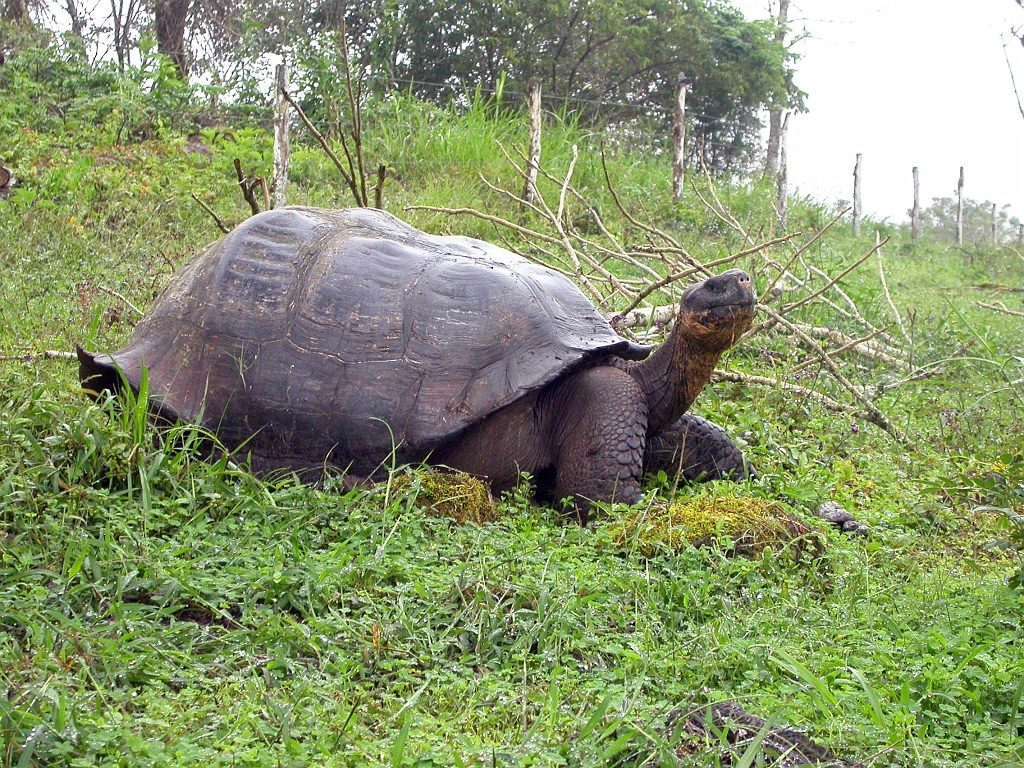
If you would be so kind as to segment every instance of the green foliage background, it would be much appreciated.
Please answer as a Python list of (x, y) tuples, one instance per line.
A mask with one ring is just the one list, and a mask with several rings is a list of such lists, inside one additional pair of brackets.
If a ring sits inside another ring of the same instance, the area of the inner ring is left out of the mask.
[[(698, 407), (739, 438), (764, 476), (739, 487), (677, 487), (667, 478), (652, 478), (659, 499), (738, 492), (785, 503), (809, 523), (818, 503), (837, 500), (871, 528), (865, 539), (824, 531), (829, 546), (818, 560), (768, 550), (755, 559), (731, 558), (723, 548), (646, 553), (611, 536), (612, 508), (588, 530), (564, 523), (556, 511), (529, 503), (525, 486), (503, 499), (496, 524), (455, 526), (421, 511), (416, 484), (352, 490), (304, 487), (286, 476), (262, 482), (228, 461), (201, 462), (192, 448), (202, 436), (187, 426), (156, 434), (139, 403), (88, 402), (68, 362), (30, 357), (46, 349), (116, 349), (175, 268), (219, 234), (193, 194), (231, 224), (249, 215), (233, 177), (236, 157), (249, 174), (269, 174), (271, 151), (264, 106), (211, 111), (209, 90), (185, 87), (155, 57), (125, 72), (86, 65), (68, 48), (22, 50), (0, 68), (2, 161), (20, 181), (0, 203), (0, 355), (0, 758), (7, 765), (717, 765), (719, 747), (693, 743), (664, 725), (675, 708), (730, 699), (765, 717), (802, 728), (843, 757), (899, 766), (1016, 765), (1024, 761), (1021, 547), (1024, 492), (1021, 318), (978, 307), (977, 298), (1020, 311), (1024, 271), (1019, 247), (972, 244), (966, 254), (931, 232), (919, 246), (898, 226), (870, 223), (860, 241), (838, 226), (805, 255), (831, 274), (874, 245), (875, 228), (892, 237), (883, 265), (916, 364), (938, 371), (895, 387), (899, 372), (865, 359), (843, 365), (854, 382), (881, 389), (876, 402), (911, 438), (908, 446), (856, 418), (838, 417), (812, 401), (765, 387), (720, 384), (703, 394)], [(479, 180), (515, 190), (520, 183), (493, 147), (525, 145), (524, 117), (483, 95), (440, 107), (403, 94), (368, 101), (366, 152), (393, 170), (384, 201), (397, 214), (410, 204), (468, 205), (514, 217), (506, 201)], [(693, 180), (684, 204), (671, 204), (666, 160), (622, 146), (609, 152), (609, 171), (623, 200), (708, 259), (741, 250), (742, 239), (695, 199), (709, 181)], [(605, 136), (562, 115), (546, 125), (545, 165), (564, 173), (574, 144), (582, 149), (576, 182), (605, 211), (614, 211), (594, 149)], [(298, 140), (293, 157), (293, 202), (345, 206), (347, 194), (316, 146)], [(760, 336), (730, 354), (729, 368), (768, 375), (784, 371), (806, 353), (778, 337)], [(716, 189), (748, 231), (771, 232), (771, 190), (752, 184)], [(894, 327), (875, 259), (841, 285), (873, 323)], [(425, 229), (498, 237), (489, 224), (411, 211), (406, 216)], [(790, 229), (810, 234), (833, 216), (831, 205), (792, 199)], [(818, 304), (800, 319), (843, 328), (848, 321)], [(835, 395), (830, 379), (810, 369), (800, 382)], [(765, 268), (752, 255), (744, 265), (763, 280)], [(609, 215), (622, 238), (636, 235)]]

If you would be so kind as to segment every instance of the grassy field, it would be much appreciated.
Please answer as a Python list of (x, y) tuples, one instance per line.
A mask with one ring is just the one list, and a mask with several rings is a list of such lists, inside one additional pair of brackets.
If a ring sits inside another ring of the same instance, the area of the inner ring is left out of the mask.
[[(716, 765), (726, 762), (718, 745), (694, 741), (665, 724), (673, 709), (730, 700), (778, 725), (797, 727), (847, 760), (882, 766), (1020, 765), (1024, 760), (1024, 595), (1021, 584), (1024, 505), (1024, 319), (978, 305), (1000, 301), (1018, 314), (1024, 307), (1024, 254), (1015, 247), (950, 246), (935, 232), (915, 246), (901, 228), (870, 222), (859, 240), (839, 224), (802, 254), (809, 265), (833, 275), (872, 249), (876, 231), (893, 239), (839, 284), (859, 313), (895, 336), (921, 377), (879, 360), (845, 354), (839, 368), (907, 436), (903, 441), (863, 419), (778, 387), (724, 382), (704, 392), (696, 407), (740, 439), (762, 475), (756, 482), (678, 487), (653, 477), (656, 501), (733, 494), (782, 502), (828, 541), (819, 558), (786, 549), (737, 558), (724, 546), (643, 549), (615, 527), (623, 509), (607, 509), (585, 530), (530, 502), (525, 487), (500, 499), (498, 522), (460, 525), (424, 511), (417, 482), (345, 490), (340, 482), (313, 489), (286, 477), (262, 482), (231, 462), (202, 463), (191, 448), (199, 436), (186, 425), (158, 435), (133, 404), (91, 403), (81, 394), (72, 362), (40, 356), (45, 350), (116, 349), (177, 267), (219, 233), (193, 193), (233, 224), (247, 216), (231, 163), (237, 156), (248, 172), (270, 172), (270, 138), (242, 116), (201, 130), (202, 151), (187, 139), (195, 103), (145, 77), (109, 83), (44, 58), (18, 70), (0, 110), (4, 157), (21, 181), (0, 205), (0, 403), (0, 743), (2, 764), (19, 766)], [(368, 113), (367, 156), (392, 168), (384, 204), (426, 229), (498, 237), (480, 220), (404, 210), (407, 205), (473, 206), (515, 219), (510, 203), (480, 181), (515, 190), (519, 182), (494, 145), (525, 144), (521, 126), (480, 105), (461, 116), (398, 100)], [(694, 196), (671, 205), (666, 162), (653, 154), (621, 151), (608, 164), (623, 201), (706, 261), (741, 250), (745, 240)], [(849, 398), (819, 364), (793, 371), (810, 350), (783, 335), (764, 333), (747, 340), (722, 361), (725, 369), (786, 380), (847, 402)], [(581, 146), (576, 185), (611, 212), (594, 138), (567, 124), (546, 132), (546, 165), (564, 173), (573, 142)], [(347, 194), (319, 150), (300, 141), (293, 160), (292, 202), (347, 206)], [(739, 224), (761, 241), (772, 235), (771, 191), (754, 186), (717, 190)], [(789, 225), (800, 245), (833, 217), (828, 205), (794, 200)], [(834, 292), (835, 306), (811, 303), (790, 317), (857, 333), (846, 302)], [(870, 528), (867, 537), (842, 534), (814, 520), (813, 511), (826, 500), (839, 503)], [(744, 257), (762, 292), (792, 247)], [(607, 217), (624, 239), (630, 224)]]

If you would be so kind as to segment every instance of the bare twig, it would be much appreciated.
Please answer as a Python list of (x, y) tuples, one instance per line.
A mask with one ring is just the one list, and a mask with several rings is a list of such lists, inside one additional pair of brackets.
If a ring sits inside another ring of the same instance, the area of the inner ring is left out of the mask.
[(821, 393), (799, 385), (786, 382), (776, 378), (752, 375), (739, 372), (715, 369), (712, 375), (712, 382), (719, 382), (723, 381), (768, 387), (798, 394), (824, 406), (830, 410), (847, 414), (875, 424), (904, 442), (910, 441), (901, 431), (895, 429), (887, 419), (878, 420), (877, 414), (869, 410), (861, 409), (841, 402)]
[(307, 129), (315, 138), (339, 172), (352, 193), (358, 205), (361, 199), (354, 177), (350, 172), (351, 168), (351, 158), (349, 158), (349, 170), (345, 167), (330, 146), (329, 142), (312, 123), (298, 104), (287, 90), (283, 90), (282, 94), (285, 100), (293, 107)]
[(991, 310), (1009, 315), (1020, 317), (1024, 317), (1024, 312), (1009, 309), (1001, 302), (997, 302), (993, 304), (977, 301), (978, 306)]
[(213, 209), (196, 195), (192, 193), (192, 197), (214, 220), (221, 232), (226, 234), (230, 232), (230, 229), (226, 226)]
[(99, 284), (98, 289), (118, 299), (126, 306), (140, 317), (144, 315), (144, 312), (136, 306), (124, 296), (120, 293), (108, 287)]
[(0, 355), (0, 362), (15, 362), (32, 363), (42, 360), (77, 360), (77, 354), (70, 352), (51, 350), (44, 350), (40, 352), (32, 352), (8, 354)]
[[(834, 350), (831, 350), (826, 353), (830, 358), (834, 359), (846, 352), (852, 350), (859, 348), (865, 356), (875, 357), (877, 353), (873, 352), (865, 343), (878, 334), (878, 332), (873, 332), (867, 336), (854, 340), (852, 339), (842, 346)], [(819, 360), (815, 358), (806, 361), (795, 366), (787, 371), (790, 375), (813, 365)]]
[(258, 202), (255, 195), (255, 188), (264, 181), (261, 176), (251, 180), (247, 180), (242, 170), (241, 162), (238, 158), (234, 158), (234, 165), (236, 172), (239, 186), (242, 192), (244, 198), (250, 206), (253, 215), (259, 214), (260, 210)]
[(876, 232), (876, 250), (878, 261), (880, 280), (884, 296), (896, 320), (898, 326), (905, 342), (909, 345), (911, 344), (911, 339), (905, 327), (901, 316), (892, 298), (888, 287), (883, 264), (881, 243)]

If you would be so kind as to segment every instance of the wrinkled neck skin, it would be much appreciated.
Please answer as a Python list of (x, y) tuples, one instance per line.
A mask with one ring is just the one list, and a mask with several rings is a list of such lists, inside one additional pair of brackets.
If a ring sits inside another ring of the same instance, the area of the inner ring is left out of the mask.
[(656, 434), (682, 416), (689, 408), (708, 381), (722, 353), (736, 341), (746, 328), (722, 329), (710, 329), (702, 326), (692, 314), (680, 314), (669, 338), (644, 361), (626, 364), (625, 368), (640, 384), (647, 398), (648, 410), (648, 434)]

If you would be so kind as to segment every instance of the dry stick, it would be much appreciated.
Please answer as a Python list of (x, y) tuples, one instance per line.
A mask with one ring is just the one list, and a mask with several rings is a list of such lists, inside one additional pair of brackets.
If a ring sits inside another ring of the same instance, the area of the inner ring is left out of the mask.
[(884, 271), (881, 246), (876, 232), (876, 249), (878, 260), (879, 271), (881, 284), (884, 296), (896, 320), (899, 329), (905, 341), (909, 346), (913, 344), (905, 327), (901, 316), (894, 303), (888, 288), (887, 282)]
[[(552, 223), (560, 236), (563, 246), (567, 251), (575, 267), (577, 278), (583, 282), (595, 295), (599, 295), (591, 283), (588, 276), (583, 273), (578, 254), (572, 244), (570, 239), (565, 230), (561, 217), (564, 211), (565, 185), (563, 185), (559, 199), (559, 209), (557, 215), (553, 214), (543, 197), (539, 197), (541, 205), (548, 214), (550, 223)], [(566, 174), (565, 183), (567, 185), (575, 168), (578, 157), (577, 148), (573, 144), (572, 151), (572, 159)]]
[(712, 375), (712, 382), (718, 382), (725, 381), (744, 384), (751, 384), (771, 387), (800, 394), (819, 403), (832, 410), (847, 413), (877, 424), (871, 413), (840, 402), (828, 396), (800, 385), (789, 383), (776, 378), (760, 376), (738, 372), (715, 369)]
[(1024, 317), (1024, 312), (1012, 310), (1008, 309), (1002, 302), (998, 302), (995, 304), (989, 304), (984, 302), (978, 301), (977, 304), (982, 307), (987, 309), (1006, 314), (1019, 317)]
[(358, 189), (353, 178), (347, 171), (329, 145), (327, 140), (310, 121), (301, 108), (286, 89), (282, 93), (285, 100), (293, 107), (305, 126), (319, 143), (335, 166), (358, 203), (360, 199)]
[(862, 392), (839, 371), (837, 364), (814, 343), (810, 337), (780, 314), (767, 307), (761, 307), (764, 311), (802, 340), (811, 348), (819, 350), (819, 358), (839, 384), (849, 391), (856, 399), (863, 403), (864, 407), (871, 416), (868, 420), (889, 432), (903, 442), (909, 442), (907, 436), (893, 424), (889, 420)]
[(39, 360), (77, 360), (77, 354), (70, 352), (51, 350), (45, 350), (41, 352), (33, 352), (18, 354), (0, 355), (0, 362), (16, 362), (33, 363)]
[(124, 296), (120, 293), (112, 289), (99, 284), (98, 289), (117, 298), (125, 304), (131, 310), (141, 317), (144, 315), (144, 312), (136, 306)]
[(626, 220), (634, 226), (652, 236), (660, 237), (665, 241), (697, 269), (703, 271), (704, 267), (700, 262), (692, 257), (678, 242), (662, 231), (637, 219), (626, 209), (612, 183), (607, 166), (606, 158), (602, 145), (601, 154), (602, 168), (607, 188), (617, 208)]
[[(575, 236), (589, 247), (619, 259), (633, 267), (646, 273), (654, 279), (660, 279), (661, 275), (648, 265), (632, 257), (606, 228), (602, 218), (597, 211), (581, 193), (572, 186), (568, 190), (585, 206), (597, 224), (601, 232), (613, 245), (615, 249), (608, 249), (574, 232)], [(555, 177), (541, 167), (539, 171), (543, 176), (554, 183), (560, 183)], [(510, 163), (518, 169), (515, 163), (509, 159)]]
[[(803, 253), (837, 223), (848, 210), (847, 208), (841, 211), (824, 227), (795, 252), (793, 257), (785, 267), (775, 266), (779, 274), (769, 287), (769, 291), (787, 274), (802, 287), (806, 287), (806, 281), (802, 281), (789, 271), (796, 258), (808, 271), (812, 271), (826, 280), (830, 279), (828, 275), (815, 267), (806, 264), (803, 259)], [(743, 227), (722, 203), (709, 176), (709, 188), (716, 204), (709, 203), (698, 190), (693, 190), (705, 206), (738, 232), (750, 243), (752, 239)], [(871, 331), (879, 330), (861, 316), (855, 304), (838, 285), (833, 285), (834, 290), (852, 307), (852, 314), (844, 310), (826, 297), (821, 297), (823, 301), (846, 317), (854, 319)], [(760, 329), (755, 327), (748, 335)]]
[(255, 197), (254, 191), (257, 181), (247, 181), (242, 170), (241, 163), (239, 159), (235, 157), (234, 162), (239, 186), (242, 192), (244, 198), (249, 204), (253, 215), (257, 215), (260, 211), (258, 203)]
[(838, 214), (822, 228), (817, 231), (802, 245), (795, 250), (791, 259), (781, 271), (772, 283), (769, 289), (774, 288), (775, 284), (788, 273), (794, 262), (798, 260), (803, 264), (803, 255), (813, 245), (821, 239), (842, 217), (846, 213), (845, 209)]
[(832, 287), (861, 264), (869, 258), (883, 245), (887, 243), (889, 239), (888, 237), (877, 245), (870, 251), (827, 282), (824, 286), (798, 301), (785, 306), (781, 310), (782, 314), (789, 313), (797, 308), (806, 304)]
[[(877, 331), (856, 340), (852, 339), (840, 347), (826, 352), (829, 357), (834, 358), (838, 357), (846, 352), (862, 346), (868, 341), (879, 333)], [(788, 369), (787, 375), (791, 375), (818, 363), (820, 361), (815, 357)]]
[(192, 192), (191, 196), (214, 220), (221, 232), (226, 234), (230, 232), (230, 231), (212, 208)]
[[(911, 365), (908, 361), (900, 356), (900, 352), (885, 344), (873, 341), (864, 341), (854, 350), (866, 358), (909, 369)], [(829, 339), (841, 344), (849, 344), (853, 339), (837, 330), (826, 327), (818, 327), (794, 322), (793, 325), (811, 337)], [(871, 332), (874, 334), (882, 333), (883, 329)]]
[(417, 205), (404, 206), (405, 211), (418, 210), (439, 213), (452, 216), (469, 215), (502, 227), (507, 227), (526, 237), (533, 238), (551, 244), (561, 244), (560, 239), (544, 234), (499, 217), (470, 208), (449, 208), (437, 206)]
[[(366, 178), (361, 140), (361, 92), (357, 94), (354, 90), (352, 84), (352, 74), (347, 45), (347, 28), (343, 19), (341, 29), (342, 51), (342, 59), (346, 75), (346, 87), (352, 119), (352, 136), (355, 147), (356, 161), (360, 183), (362, 206), (367, 207), (368, 199), (366, 187)], [(356, 173), (342, 132), (342, 143), (354, 175)]]

